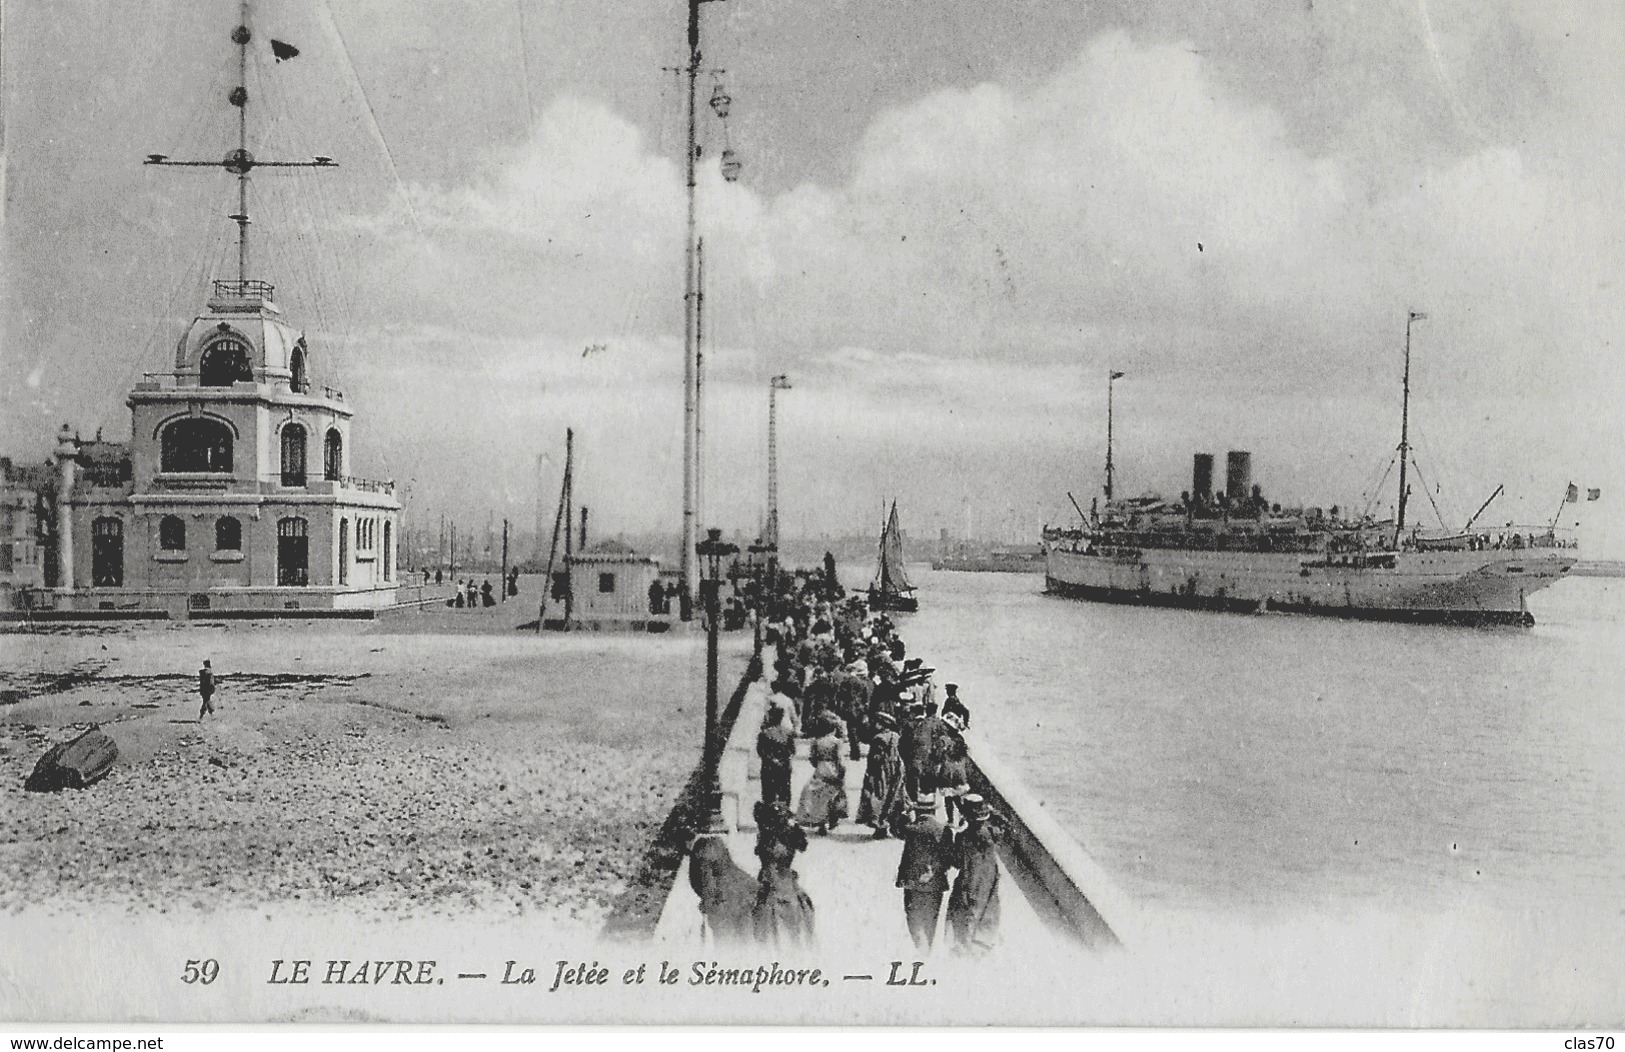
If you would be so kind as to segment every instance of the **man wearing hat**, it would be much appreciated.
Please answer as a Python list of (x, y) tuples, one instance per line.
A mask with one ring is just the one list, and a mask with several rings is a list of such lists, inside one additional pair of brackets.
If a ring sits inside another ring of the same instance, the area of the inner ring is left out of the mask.
[(947, 921), (955, 953), (979, 954), (987, 951), (995, 942), (1000, 921), (999, 880), (1000, 876), (996, 847), (1004, 828), (998, 816), (979, 794), (966, 794), (959, 799), (965, 825), (953, 835), (952, 863), (958, 867), (947, 907)]
[(916, 736), (924, 739), (922, 765), (920, 769), (921, 789), (934, 790), (941, 787), (941, 771), (948, 758), (950, 742), (957, 737), (956, 733), (937, 713), (937, 707), (934, 701), (927, 700), (920, 704), (921, 714), (915, 728)]
[(945, 685), (946, 695), (942, 704), (942, 714), (945, 719), (953, 717), (961, 730), (970, 727), (970, 712), (958, 694), (958, 684), (949, 683)]
[(933, 680), (935, 669), (927, 666), (922, 666), (916, 670), (914, 688), (918, 697), (928, 705), (934, 713), (936, 706), (936, 687)]
[(758, 736), (757, 749), (760, 762), (763, 803), (769, 805), (776, 803), (788, 804), (791, 798), (791, 773), (796, 744), (796, 738), (788, 706), (782, 698), (775, 695), (770, 702), (766, 716)]
[(953, 836), (936, 817), (936, 800), (933, 794), (925, 793), (914, 798), (913, 819), (903, 829), (903, 849), (895, 885), (903, 890), (905, 916), (910, 935), (917, 949), (928, 953), (933, 945), (944, 896), (948, 888), (947, 873), (952, 861)]
[(925, 707), (921, 702), (908, 700), (906, 694), (899, 748), (905, 768), (905, 789), (911, 800), (930, 787), (924, 784), (926, 775), (932, 767), (933, 729), (925, 724)]
[(860, 739), (867, 740), (869, 729), (866, 725), (870, 709), (872, 688), (867, 677), (867, 669), (858, 662), (852, 662), (834, 677), (836, 686), (835, 697), (836, 708), (845, 720), (850, 732), (848, 742), (851, 760), (861, 759)]

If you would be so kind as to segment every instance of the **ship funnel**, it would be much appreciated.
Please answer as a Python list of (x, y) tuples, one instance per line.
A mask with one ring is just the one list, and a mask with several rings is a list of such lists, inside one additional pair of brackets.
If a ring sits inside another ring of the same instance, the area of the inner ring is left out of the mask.
[(1243, 501), (1248, 497), (1251, 487), (1251, 452), (1239, 451), (1229, 451), (1227, 455), (1227, 470), (1226, 491), (1232, 504)]
[(1214, 459), (1211, 453), (1195, 453), (1193, 459), (1193, 478), (1191, 490), (1191, 499), (1194, 504), (1203, 504), (1211, 502)]

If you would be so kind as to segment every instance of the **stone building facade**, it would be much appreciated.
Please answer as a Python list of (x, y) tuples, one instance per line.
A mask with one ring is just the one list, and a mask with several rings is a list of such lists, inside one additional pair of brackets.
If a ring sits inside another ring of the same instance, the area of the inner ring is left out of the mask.
[(365, 612), (395, 603), (399, 507), (392, 483), (357, 478), (350, 471), (352, 410), (342, 392), (315, 382), (316, 366), (303, 334), (282, 319), (267, 282), (215, 280), (213, 294), (177, 345), (172, 371), (147, 374), (128, 395), (132, 426), (129, 444), (82, 441), (64, 426), (55, 453), (55, 574), (40, 603), (64, 611), (215, 617), (318, 616)]
[(54, 469), (50, 463), (24, 465), (15, 463), (9, 458), (0, 457), (0, 610), (10, 609), (22, 603), (22, 597), (54, 583), (54, 537)]

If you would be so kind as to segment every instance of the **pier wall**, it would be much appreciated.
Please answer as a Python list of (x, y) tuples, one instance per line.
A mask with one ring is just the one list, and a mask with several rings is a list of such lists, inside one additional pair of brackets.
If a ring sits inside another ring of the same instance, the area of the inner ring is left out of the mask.
[(1054, 929), (1095, 950), (1121, 945), (1121, 940), (1096, 904), (1118, 899), (1104, 873), (1022, 785), (1018, 777), (971, 731), (964, 734), (969, 754), (969, 777), (972, 790), (980, 794), (1006, 819), (1007, 833), (999, 846), (1000, 856), (1011, 876), (1035, 911)]

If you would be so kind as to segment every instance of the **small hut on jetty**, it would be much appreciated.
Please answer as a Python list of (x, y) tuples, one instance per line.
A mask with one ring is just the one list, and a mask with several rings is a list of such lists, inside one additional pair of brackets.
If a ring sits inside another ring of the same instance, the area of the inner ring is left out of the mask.
[(555, 573), (550, 592), (550, 604), (541, 626), (548, 630), (628, 631), (657, 633), (669, 631), (674, 624), (681, 624), (673, 602), (651, 603), (651, 586), (657, 586), (664, 597), (666, 584), (661, 580), (660, 559), (639, 553), (623, 542), (607, 538), (566, 558), (564, 573)]

